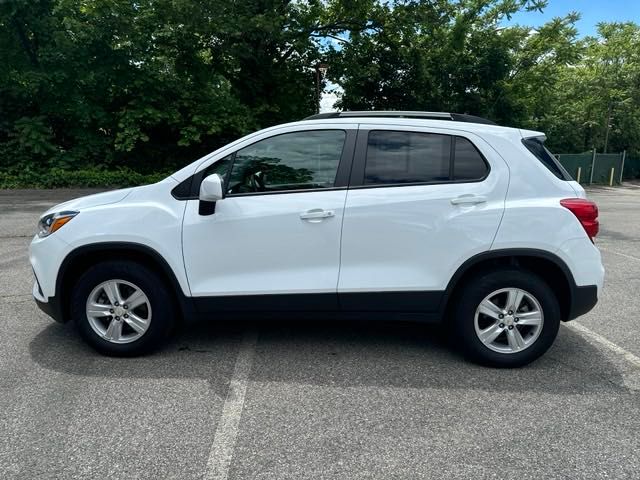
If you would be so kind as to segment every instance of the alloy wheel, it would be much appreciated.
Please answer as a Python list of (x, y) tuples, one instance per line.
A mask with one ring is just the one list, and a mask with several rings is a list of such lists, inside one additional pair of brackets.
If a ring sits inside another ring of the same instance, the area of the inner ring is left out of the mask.
[(496, 352), (508, 354), (520, 352), (532, 346), (541, 334), (544, 321), (544, 315), (539, 302), (530, 292), (517, 288), (504, 288), (495, 291), (486, 296), (476, 309), (474, 320), (475, 331), (480, 341), (488, 348)]
[(148, 330), (152, 317), (152, 311), (150, 301), (142, 289), (130, 282), (119, 279), (113, 279), (101, 283), (92, 290), (86, 302), (86, 315), (90, 326), (101, 338), (111, 343), (124, 344), (136, 341)]

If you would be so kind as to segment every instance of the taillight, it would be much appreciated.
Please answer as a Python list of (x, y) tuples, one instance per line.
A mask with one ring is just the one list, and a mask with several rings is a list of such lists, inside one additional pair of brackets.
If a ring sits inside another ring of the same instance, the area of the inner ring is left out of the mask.
[(598, 211), (598, 207), (594, 202), (580, 198), (561, 199), (560, 204), (571, 211), (578, 219), (582, 225), (588, 236), (592, 240), (597, 235), (599, 230)]

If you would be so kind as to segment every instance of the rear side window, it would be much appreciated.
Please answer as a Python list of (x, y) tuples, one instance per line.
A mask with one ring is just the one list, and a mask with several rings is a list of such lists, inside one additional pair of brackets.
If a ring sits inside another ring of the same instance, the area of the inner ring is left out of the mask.
[(472, 181), (481, 179), (487, 174), (487, 166), (483, 158), (477, 149), (468, 139), (461, 137), (455, 137), (455, 147), (453, 171), (453, 176), (454, 180), (467, 180)]
[(533, 138), (522, 139), (522, 142), (529, 151), (550, 171), (559, 179), (568, 181), (573, 179), (571, 177), (556, 158), (544, 145), (539, 139)]
[(368, 138), (364, 180), (364, 185), (386, 184), (443, 183), (453, 181), (474, 181), (484, 179), (489, 169), (483, 157), (471, 142), (465, 138), (448, 135), (415, 132), (393, 131), (370, 131)]
[(432, 182), (445, 181), (449, 179), (450, 165), (451, 137), (446, 135), (391, 131), (370, 131), (368, 141), (364, 184), (394, 184)]

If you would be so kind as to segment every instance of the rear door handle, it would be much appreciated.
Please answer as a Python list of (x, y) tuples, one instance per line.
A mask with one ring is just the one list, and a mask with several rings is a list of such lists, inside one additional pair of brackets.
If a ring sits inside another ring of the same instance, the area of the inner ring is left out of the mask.
[(335, 212), (332, 210), (316, 209), (312, 209), (300, 214), (300, 219), (309, 221), (315, 223), (322, 221), (324, 219), (329, 218), (335, 216)]
[(456, 205), (474, 205), (488, 202), (487, 201), (487, 197), (470, 194), (466, 195), (462, 195), (458, 197), (451, 199), (451, 204)]

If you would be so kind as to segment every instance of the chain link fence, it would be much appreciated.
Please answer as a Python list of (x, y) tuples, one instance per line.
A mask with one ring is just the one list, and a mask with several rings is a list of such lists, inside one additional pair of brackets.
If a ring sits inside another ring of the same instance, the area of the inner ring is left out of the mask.
[(576, 154), (563, 154), (557, 155), (558, 159), (573, 179), (578, 181), (583, 184), (601, 184), (612, 185), (619, 184), (624, 180), (628, 180), (640, 178), (640, 157), (629, 157), (626, 152), (605, 154), (592, 151)]

